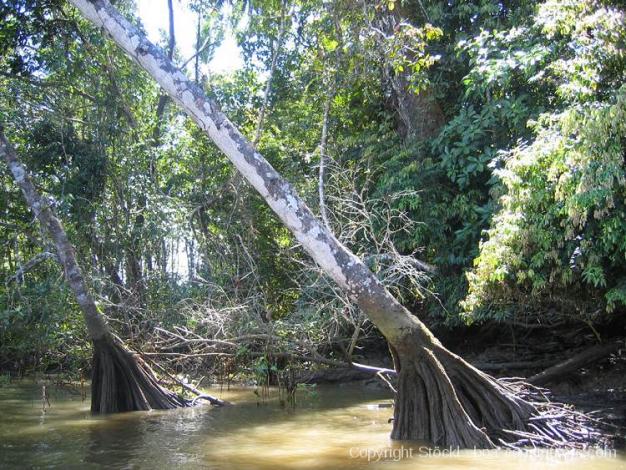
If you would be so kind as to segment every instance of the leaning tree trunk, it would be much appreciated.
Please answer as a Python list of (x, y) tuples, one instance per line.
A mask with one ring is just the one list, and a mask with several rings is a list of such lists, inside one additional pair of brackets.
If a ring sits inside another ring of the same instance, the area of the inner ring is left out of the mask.
[(310, 255), (353, 299), (388, 340), (394, 353), (399, 375), (399, 380), (392, 437), (396, 439), (423, 439), (442, 446), (492, 448), (501, 440), (505, 442), (518, 441), (520, 437), (539, 444), (555, 442), (560, 438), (541, 437), (553, 433), (546, 420), (531, 420), (538, 412), (535, 405), (523, 399), (518, 390), (479, 371), (443, 347), (422, 322), (401, 305), (386, 289), (377, 278), (356, 256), (340, 243), (324, 225), (320, 223), (288, 182), (277, 172), (204, 93), (202, 89), (190, 81), (139, 29), (132, 25), (106, 0), (70, 0), (95, 26), (102, 29), (143, 68), (147, 71), (208, 135), (263, 198)]
[(187, 406), (188, 402), (172, 392), (160, 386), (153, 372), (140, 358), (128, 350), (124, 346), (110, 331), (103, 317), (100, 313), (88, 288), (76, 259), (74, 249), (69, 240), (62, 225), (55, 215), (51, 206), (51, 201), (41, 196), (37, 191), (25, 167), (20, 161), (17, 154), (4, 135), (0, 126), (0, 157), (4, 158), (15, 181), (20, 188), (28, 205), (54, 243), (58, 258), (64, 269), (65, 277), (83, 313), (89, 336), (93, 343), (92, 383), (91, 409), (93, 413), (106, 413), (137, 410), (164, 409)]

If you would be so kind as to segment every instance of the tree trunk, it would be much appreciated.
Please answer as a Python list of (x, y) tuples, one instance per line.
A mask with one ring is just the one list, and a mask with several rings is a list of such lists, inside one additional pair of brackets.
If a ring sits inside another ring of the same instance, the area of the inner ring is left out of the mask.
[(51, 206), (52, 201), (43, 198), (37, 191), (25, 167), (20, 161), (17, 154), (5, 137), (0, 126), (0, 155), (6, 162), (28, 205), (54, 243), (59, 260), (63, 267), (66, 279), (84, 316), (89, 336), (93, 343), (92, 390), (91, 409), (93, 413), (107, 413), (123, 411), (158, 409), (168, 409), (187, 405), (187, 401), (160, 386), (150, 368), (138, 357), (126, 348), (112, 335), (89, 290), (75, 256), (75, 252), (60, 222), (55, 215)]
[(325, 100), (324, 105), (322, 123), (322, 129), (319, 150), (320, 155), (318, 179), (318, 192), (320, 212), (320, 216), (324, 225), (328, 231), (332, 232), (331, 225), (328, 216), (326, 207), (324, 187), (325, 181), (326, 157), (328, 138), (328, 130), (329, 124), (331, 103), (334, 95), (334, 87), (331, 87), (331, 90)]
[[(132, 25), (106, 0), (70, 0), (96, 27), (102, 29), (143, 68), (147, 71), (208, 135), (263, 198), (310, 255), (332, 279), (347, 292), (388, 340), (396, 354), (395, 361), (399, 368), (399, 381), (392, 438), (397, 439), (424, 439), (443, 446), (492, 448), (498, 439), (513, 440), (506, 430), (525, 431), (530, 418), (537, 413), (535, 406), (516, 395), (513, 388), (479, 371), (443, 347), (422, 322), (405, 308), (388, 292), (375, 275), (318, 220), (288, 182), (280, 176), (277, 172), (204, 93), (202, 89), (193, 83), (138, 29)], [(537, 421), (538, 433), (549, 433), (542, 426), (545, 421)], [(540, 444), (546, 442), (537, 435), (532, 441)]]
[(534, 406), (518, 397), (512, 388), (475, 368), (437, 342), (414, 332), (393, 345), (398, 358), (398, 382), (392, 439), (426, 440), (438, 445), (457, 448), (493, 448), (501, 438), (505, 442), (512, 437), (506, 430), (527, 431), (528, 419), (538, 413)]
[(414, 139), (422, 141), (436, 136), (445, 123), (445, 117), (431, 90), (427, 88), (417, 93), (410, 88), (409, 83), (404, 73), (389, 73), (389, 80), (392, 90), (393, 105), (397, 113), (398, 131), (403, 139)]

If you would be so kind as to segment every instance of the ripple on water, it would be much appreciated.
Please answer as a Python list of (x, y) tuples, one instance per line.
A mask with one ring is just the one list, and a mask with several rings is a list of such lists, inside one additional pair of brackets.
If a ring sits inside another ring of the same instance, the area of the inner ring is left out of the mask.
[(313, 393), (303, 393), (298, 396), (298, 407), (294, 410), (280, 408), (275, 392), (269, 403), (257, 406), (258, 399), (251, 388), (211, 390), (212, 394), (238, 404), (215, 410), (207, 406), (167, 411), (137, 412), (95, 417), (89, 415), (89, 404), (76, 397), (57, 392), (51, 387), (51, 409), (42, 413), (39, 387), (31, 384), (0, 388), (0, 468), (46, 467), (51, 468), (198, 468), (235, 470), (250, 469), (377, 469), (394, 470), (417, 469), (447, 469), (526, 470), (543, 469), (566, 470), (607, 470), (626, 469), (625, 456), (607, 452), (566, 453), (490, 451), (486, 452), (433, 450), (417, 443), (391, 442), (389, 437), (392, 409), (379, 407), (379, 403), (390, 403), (390, 397), (384, 393), (365, 390), (356, 386), (320, 387)]

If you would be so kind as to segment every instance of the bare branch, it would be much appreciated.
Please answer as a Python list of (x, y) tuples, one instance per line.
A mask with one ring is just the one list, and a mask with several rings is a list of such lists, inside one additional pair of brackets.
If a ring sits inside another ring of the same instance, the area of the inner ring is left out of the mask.
[(16, 273), (7, 279), (7, 283), (14, 282), (23, 282), (23, 275), (41, 263), (47, 260), (52, 258), (56, 258), (55, 254), (48, 252), (44, 252), (37, 255), (24, 264), (18, 269)]

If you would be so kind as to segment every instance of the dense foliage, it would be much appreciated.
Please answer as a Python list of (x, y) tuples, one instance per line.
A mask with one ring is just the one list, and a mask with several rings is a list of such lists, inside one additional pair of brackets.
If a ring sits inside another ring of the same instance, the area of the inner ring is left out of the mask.
[[(175, 37), (164, 31), (161, 45), (220, 105), (280, 172), (288, 177), (316, 211), (328, 211), (328, 221), (338, 238), (362, 258), (412, 310), (434, 324), (560, 314), (585, 319), (622, 312), (626, 306), (626, 120), (626, 23), (620, 2), (592, 0), (543, 1), (437, 0), (317, 1), (282, 0), (234, 1), (174, 2), (174, 10), (188, 8), (196, 18), (196, 55), (183, 58)], [(330, 355), (353, 354), (343, 343), (376, 335), (356, 307), (314, 267), (258, 196), (247, 187), (213, 145), (142, 72), (63, 1), (2, 0), (0, 11), (0, 122), (64, 221), (103, 309), (120, 335), (143, 347), (155, 327), (185, 327), (207, 336), (221, 330), (233, 336), (268, 330), (282, 338), (309, 339)], [(0, 367), (62, 367), (86, 354), (83, 326), (52, 257), (13, 278), (22, 266), (49, 247), (5, 170), (0, 183), (1, 277), (7, 281), (0, 286)], [(211, 75), (209, 63), (230, 29), (234, 29), (245, 64), (240, 70)], [(133, 1), (116, 2), (128, 17), (140, 24)], [(247, 346), (236, 352), (237, 357), (250, 353)]]
[[(527, 77), (526, 82), (539, 89), (547, 102), (542, 113), (528, 124), (533, 131), (531, 138), (502, 153), (493, 162), (494, 172), (502, 186), (498, 208), (469, 278), (471, 291), (464, 305), (466, 309), (505, 312), (531, 308), (539, 311), (551, 307), (571, 315), (592, 315), (624, 308), (626, 299), (624, 262), (626, 258), (626, 235), (624, 222), (626, 133), (624, 122), (626, 56), (624, 48), (626, 30), (624, 12), (609, 6), (603, 7), (592, 2), (549, 2), (536, 14), (529, 28), (504, 38), (505, 43), (518, 50), (532, 49), (535, 53), (532, 61), (504, 65), (501, 60), (488, 65), (488, 78), (506, 88), (506, 68), (513, 66)], [(488, 57), (492, 54), (489, 49), (498, 35), (494, 35), (485, 42), (483, 54)]]

